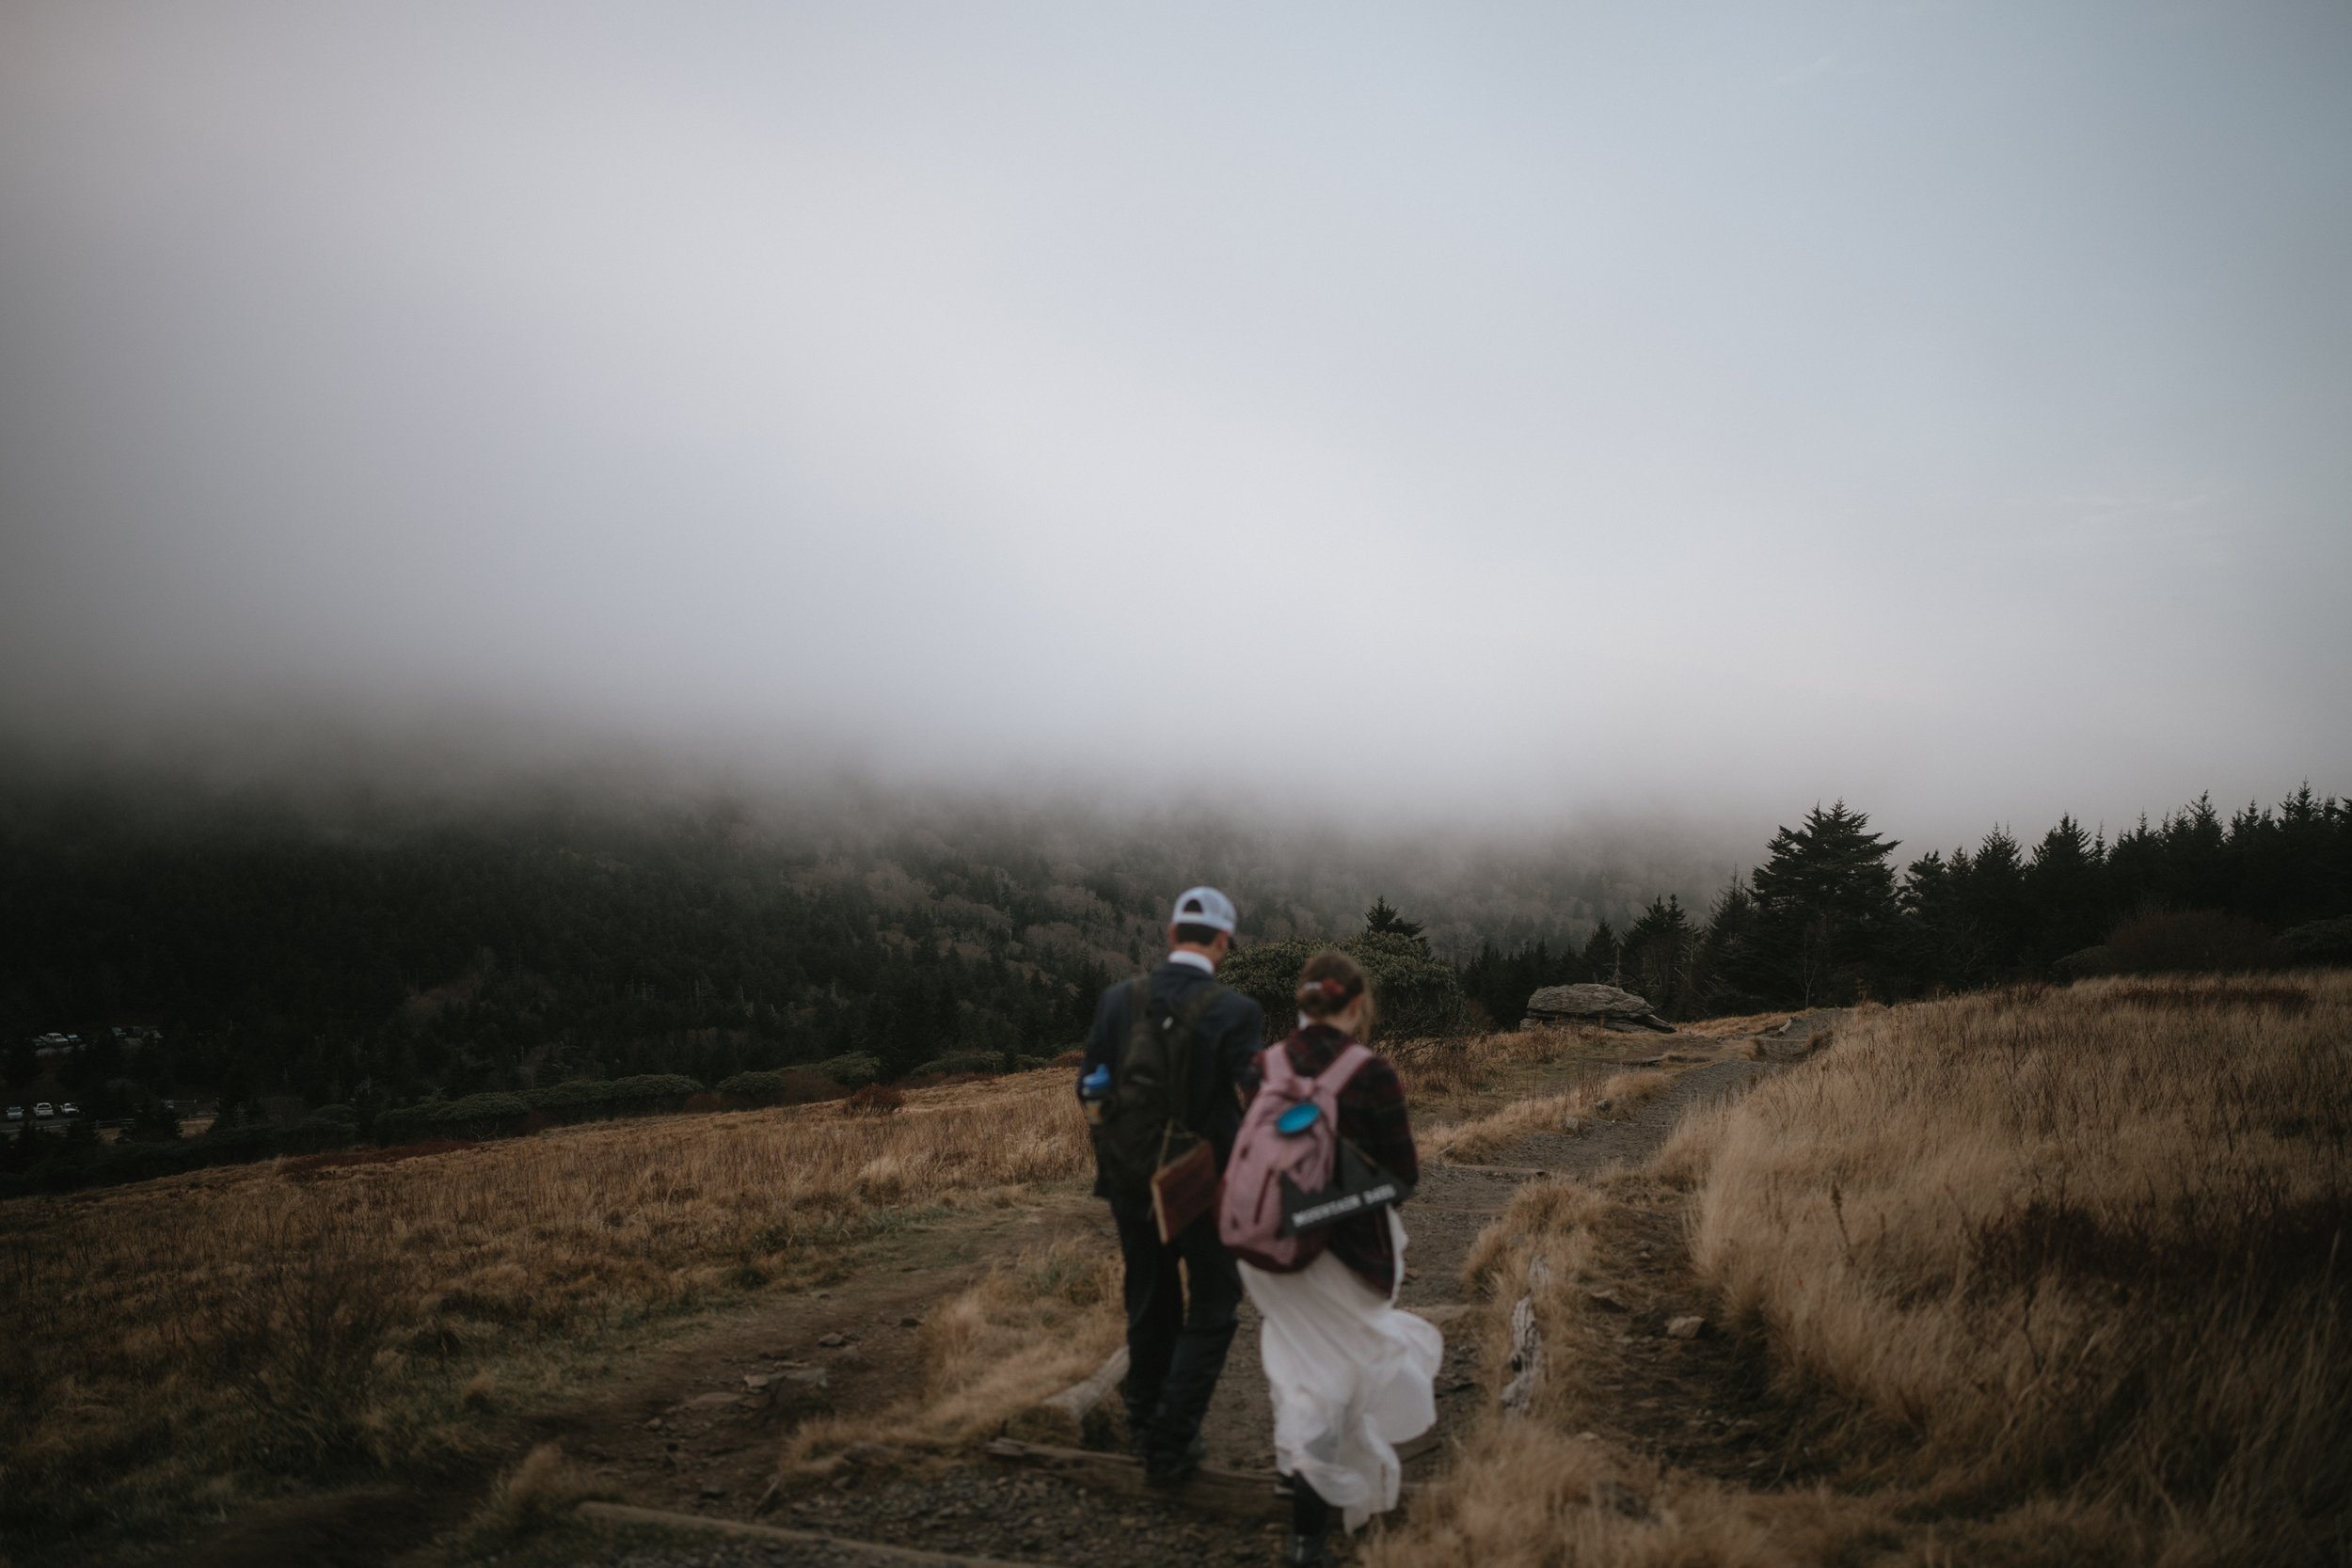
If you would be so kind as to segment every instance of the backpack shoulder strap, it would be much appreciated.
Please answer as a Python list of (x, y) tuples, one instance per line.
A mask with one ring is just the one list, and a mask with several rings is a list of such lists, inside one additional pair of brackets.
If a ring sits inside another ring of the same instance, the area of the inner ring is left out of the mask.
[(1351, 1042), (1316, 1079), (1318, 1088), (1327, 1085), (1334, 1096), (1343, 1091), (1356, 1073), (1373, 1059), (1374, 1053), (1369, 1047), (1359, 1042)]
[(1188, 1115), (1192, 1101), (1191, 1086), (1201, 1023), (1212, 1007), (1227, 989), (1211, 979), (1198, 984), (1170, 1012), (1164, 1024), (1169, 1046), (1167, 1055), (1170, 1110), (1176, 1121), (1189, 1125)]
[(1279, 1094), (1290, 1094), (1298, 1076), (1291, 1061), (1286, 1041), (1277, 1041), (1264, 1047), (1260, 1053), (1261, 1081)]
[(1177, 1022), (1189, 1034), (1197, 1031), (1208, 1011), (1227, 992), (1227, 988), (1211, 978), (1196, 986), (1173, 1012)]

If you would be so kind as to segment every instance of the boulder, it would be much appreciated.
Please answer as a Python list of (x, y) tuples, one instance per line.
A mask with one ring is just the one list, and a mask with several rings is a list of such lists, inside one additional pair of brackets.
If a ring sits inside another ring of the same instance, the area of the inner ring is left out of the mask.
[(1674, 1026), (1658, 1018), (1646, 999), (1610, 985), (1591, 983), (1541, 988), (1527, 1002), (1527, 1026), (1567, 1023), (1593, 1024), (1613, 1027), (1639, 1027), (1672, 1033)]

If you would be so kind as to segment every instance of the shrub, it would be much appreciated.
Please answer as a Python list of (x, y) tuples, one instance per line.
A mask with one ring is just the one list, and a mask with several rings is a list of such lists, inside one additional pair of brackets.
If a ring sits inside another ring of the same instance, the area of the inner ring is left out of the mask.
[(272, 1448), (286, 1457), (313, 1460), (358, 1453), (364, 1439), (369, 1398), (380, 1370), (376, 1355), (400, 1311), (400, 1295), (391, 1286), (389, 1239), (378, 1231), (358, 1234), (347, 1221), (321, 1210), (281, 1216), (271, 1240), (246, 1270), (229, 1277), (208, 1302), (190, 1291), (172, 1331), (187, 1337), (196, 1357), (262, 1420)]
[(378, 1116), (373, 1131), (376, 1141), (387, 1144), (417, 1141), (423, 1137), (478, 1137), (504, 1135), (520, 1130), (533, 1109), (524, 1096), (511, 1093), (487, 1093), (464, 1097), (453, 1101), (428, 1101), (420, 1105), (389, 1110)]
[(2052, 969), (2058, 979), (2070, 981), (2115, 973), (2114, 956), (2106, 945), (2101, 944), (2078, 950), (2061, 957), (2053, 962)]
[(729, 1104), (741, 1107), (795, 1105), (839, 1098), (843, 1087), (834, 1081), (809, 1069), (787, 1069), (782, 1070), (740, 1072), (719, 1084), (718, 1091)]
[(1296, 941), (1263, 943), (1237, 950), (1218, 972), (1220, 981), (1259, 1002), (1265, 1013), (1266, 1037), (1270, 1040), (1289, 1034), (1296, 1012), (1295, 991), (1300, 969), (1313, 953), (1330, 945), (1354, 958), (1366, 971), (1375, 990), (1378, 1033), (1394, 1039), (1461, 1033), (1470, 1023), (1469, 1004), (1454, 968), (1433, 957), (1416, 938), (1367, 932), (1332, 944)]
[(646, 1074), (610, 1080), (574, 1080), (526, 1092), (520, 1097), (530, 1109), (543, 1112), (554, 1120), (573, 1120), (612, 1116), (679, 1110), (705, 1086), (695, 1079), (676, 1074)]
[(1011, 1059), (1012, 1069), (1025, 1071), (1050, 1069), (1075, 1069), (1083, 1065), (1084, 1052), (1077, 1049), (1046, 1054), (1016, 1054)]
[(1004, 1053), (993, 1052), (961, 1052), (946, 1053), (921, 1064), (911, 1076), (930, 1076), (993, 1075), (1004, 1070)]
[(878, 1082), (882, 1075), (883, 1066), (879, 1057), (869, 1053), (850, 1053), (815, 1064), (811, 1070), (846, 1088), (853, 1089)]
[(573, 1080), (526, 1091), (523, 1097), (530, 1106), (557, 1119), (565, 1119), (568, 1114), (584, 1114), (590, 1116), (604, 1114), (613, 1101), (612, 1084), (604, 1080)]

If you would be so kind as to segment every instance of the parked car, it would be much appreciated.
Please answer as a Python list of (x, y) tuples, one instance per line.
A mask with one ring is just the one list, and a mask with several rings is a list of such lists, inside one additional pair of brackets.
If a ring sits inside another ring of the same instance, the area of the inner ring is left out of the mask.
[(24, 1108), (21, 1104), (8, 1107), (7, 1119), (12, 1122), (24, 1120), (25, 1116)]
[(57, 1114), (61, 1117), (74, 1117), (81, 1114), (76, 1102), (60, 1102), (57, 1108)]
[(34, 1108), (34, 1116), (37, 1119), (52, 1117), (56, 1115), (54, 1107), (50, 1102), (38, 1102)]

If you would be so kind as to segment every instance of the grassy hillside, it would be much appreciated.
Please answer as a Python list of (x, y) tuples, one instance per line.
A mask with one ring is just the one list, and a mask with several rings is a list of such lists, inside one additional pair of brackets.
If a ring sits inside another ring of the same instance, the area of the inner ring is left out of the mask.
[[(1528, 1189), (1486, 1240), (1476, 1265), (1493, 1302), (1483, 1332), (1500, 1345), (1514, 1300), (1527, 1297), (1543, 1329), (1548, 1380), (1528, 1417), (1490, 1418), (1443, 1490), (1372, 1556), (1384, 1568), (1433, 1561), (1702, 1565), (1733, 1562), (2291, 1563), (2342, 1560), (2352, 1538), (2352, 974), (2263, 980), (2112, 981), (2003, 991), (1857, 1014), (1832, 1050), (1724, 1108), (1687, 1121), (1652, 1171), (1593, 1186), (1549, 1182)], [(1777, 1465), (1714, 1475), (1619, 1450), (1584, 1430), (1628, 1418), (1610, 1375), (1625, 1326), (1589, 1292), (1643, 1265), (1619, 1240), (1622, 1215), (1645, 1206), (1679, 1219), (1711, 1318), (1736, 1340), (1723, 1379), (1686, 1389), (1692, 1425), (1762, 1417), (1779, 1433)]]
[(593, 1126), (397, 1158), (333, 1153), (184, 1177), (95, 1195), (0, 1204), (0, 1522), (37, 1538), (139, 1533), (298, 1479), (422, 1465), (463, 1455), (476, 1439), (474, 1410), (501, 1382), (565, 1379), (560, 1358), (624, 1340), (638, 1327), (806, 1275), (880, 1229), (1091, 1169), (1066, 1075), (1054, 1071), (813, 1107)]

